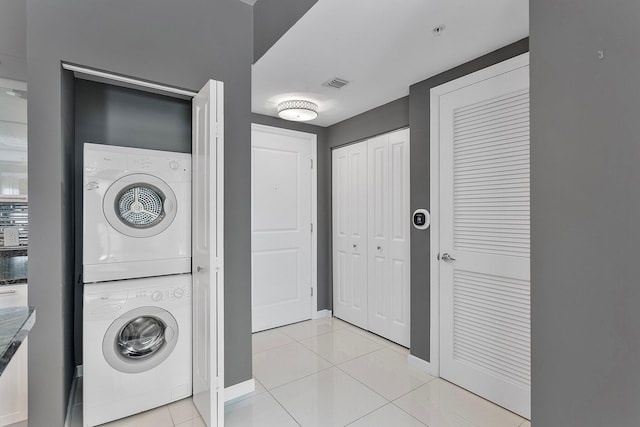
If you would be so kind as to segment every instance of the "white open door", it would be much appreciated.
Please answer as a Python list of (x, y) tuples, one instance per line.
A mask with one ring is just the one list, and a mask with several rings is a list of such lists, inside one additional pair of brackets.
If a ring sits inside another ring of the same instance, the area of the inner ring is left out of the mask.
[(439, 128), (434, 143), (439, 144), (439, 204), (431, 207), (438, 210), (439, 225), (440, 325), (440, 373), (442, 377), (529, 419), (531, 410), (530, 315), (530, 187), (529, 124), (529, 77), (528, 56), (522, 56), (482, 71), (474, 82), (473, 75), (432, 90), (432, 114), (437, 108), (437, 123), (431, 123)]
[(224, 148), (223, 113), (223, 83), (210, 80), (193, 99), (192, 149), (193, 169), (192, 271), (193, 279), (193, 401), (208, 427), (220, 427), (224, 425), (224, 333), (223, 212), (223, 170)]
[(311, 319), (316, 310), (312, 300), (314, 283), (312, 271), (312, 241), (313, 229), (312, 208), (315, 196), (312, 181), (312, 161), (316, 148), (316, 135), (261, 125), (252, 124), (252, 170), (251, 174), (252, 196), (252, 328), (254, 332)]

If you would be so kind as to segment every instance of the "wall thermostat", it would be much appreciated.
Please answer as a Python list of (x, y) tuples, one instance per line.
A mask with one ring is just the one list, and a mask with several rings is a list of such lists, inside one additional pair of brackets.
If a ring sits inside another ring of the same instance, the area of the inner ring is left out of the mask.
[(429, 212), (425, 209), (418, 209), (413, 213), (412, 220), (413, 224), (416, 229), (424, 230), (428, 228), (430, 224), (430, 216)]

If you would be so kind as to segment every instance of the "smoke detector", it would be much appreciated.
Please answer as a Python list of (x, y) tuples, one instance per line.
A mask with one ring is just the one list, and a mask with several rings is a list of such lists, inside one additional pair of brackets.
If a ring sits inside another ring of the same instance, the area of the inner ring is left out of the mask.
[(446, 28), (444, 25), (442, 25), (434, 27), (432, 31), (435, 36), (439, 36), (444, 32)]
[(330, 87), (337, 89), (340, 89), (350, 83), (345, 79), (337, 77), (335, 77), (323, 83), (323, 86)]

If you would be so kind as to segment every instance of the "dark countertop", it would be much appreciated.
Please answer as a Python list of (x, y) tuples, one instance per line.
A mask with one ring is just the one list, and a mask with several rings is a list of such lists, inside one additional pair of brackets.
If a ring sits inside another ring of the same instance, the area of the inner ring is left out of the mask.
[(0, 286), (16, 284), (27, 283), (27, 263), (28, 257), (26, 248), (20, 248), (18, 249), (4, 249), (0, 250)]
[(23, 306), (19, 307), (4, 308), (0, 309), (0, 376), (3, 373), (7, 366), (35, 323), (35, 308)]

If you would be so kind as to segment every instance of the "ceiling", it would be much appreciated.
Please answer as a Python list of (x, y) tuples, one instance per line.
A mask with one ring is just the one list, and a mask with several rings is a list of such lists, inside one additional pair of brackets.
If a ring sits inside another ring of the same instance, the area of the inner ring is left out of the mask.
[[(319, 106), (319, 116), (308, 123), (323, 126), (328, 126), (409, 94), (410, 85), (528, 36), (528, 0), (374, 0), (320, 0), (252, 67), (252, 112), (277, 117), (276, 108), (278, 103), (285, 100), (302, 98), (316, 102)], [(336, 76), (351, 82), (340, 90), (321, 85)], [(438, 26), (446, 26), (441, 35), (435, 35), (433, 29)]]

